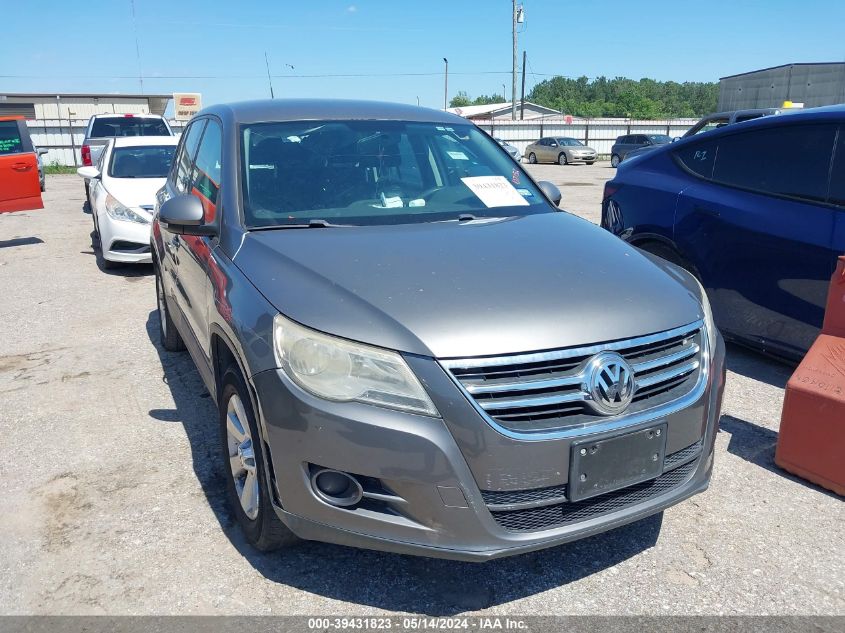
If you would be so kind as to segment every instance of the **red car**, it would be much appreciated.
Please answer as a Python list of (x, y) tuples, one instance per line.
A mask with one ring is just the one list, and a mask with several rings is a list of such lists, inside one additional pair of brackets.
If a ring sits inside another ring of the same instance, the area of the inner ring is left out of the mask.
[(0, 213), (31, 210), (43, 208), (37, 158), (24, 118), (20, 116), (0, 117)]

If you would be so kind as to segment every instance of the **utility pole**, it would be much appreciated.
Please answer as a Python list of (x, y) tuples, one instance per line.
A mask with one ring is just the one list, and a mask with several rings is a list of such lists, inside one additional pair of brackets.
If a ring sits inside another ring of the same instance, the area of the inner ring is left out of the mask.
[(267, 52), (265, 50), (265, 62), (267, 73), (271, 99), (274, 99), (274, 92), (272, 83), (272, 79), (269, 67), (269, 64)]
[(445, 64), (444, 83), (444, 112), (448, 106), (448, 59), (444, 57), (443, 60)]
[(511, 104), (512, 120), (516, 120), (517, 77), (517, 0), (512, 0), (512, 95)]
[(526, 61), (527, 55), (525, 50), (523, 51), (522, 72), (521, 101), (520, 114), (520, 120), (524, 120), (525, 91), (525, 83)]

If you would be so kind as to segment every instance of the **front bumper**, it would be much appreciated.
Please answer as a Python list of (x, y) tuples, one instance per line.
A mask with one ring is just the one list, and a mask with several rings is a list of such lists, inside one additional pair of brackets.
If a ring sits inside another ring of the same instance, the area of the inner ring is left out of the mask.
[(573, 155), (571, 158), (572, 161), (581, 162), (593, 162), (597, 160), (597, 154), (582, 154), (580, 155)]
[[(277, 515), (300, 538), (400, 553), (474, 561), (482, 561), (540, 549), (579, 539), (647, 517), (708, 488), (724, 382), (724, 344), (719, 337), (712, 355), (707, 387), (697, 402), (682, 411), (601, 435), (631, 431), (665, 419), (667, 423), (667, 455), (701, 442), (701, 448), (674, 485), (636, 502), (551, 529), (514, 531), (496, 520), (480, 490), (523, 490), (565, 480), (567, 472), (561, 455), (568, 455), (570, 444), (590, 434), (555, 440), (519, 441), (499, 434), (483, 420), (437, 364), (425, 359), (407, 359), (425, 385), (444, 419), (412, 415), (357, 403), (332, 403), (311, 396), (292, 384), (280, 370), (263, 371), (252, 378), (276, 488)], [(335, 507), (319, 499), (310, 488), (309, 465), (346, 471), (378, 487), (377, 494), (352, 509)]]
[(150, 225), (112, 219), (108, 214), (103, 212), (99, 214), (98, 221), (103, 257), (109, 261), (127, 263), (152, 263), (150, 244)]

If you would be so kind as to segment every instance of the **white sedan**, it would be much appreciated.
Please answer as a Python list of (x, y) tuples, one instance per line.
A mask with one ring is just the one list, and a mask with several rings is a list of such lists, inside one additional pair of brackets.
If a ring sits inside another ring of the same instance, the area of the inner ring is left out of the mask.
[(100, 245), (105, 267), (109, 268), (120, 263), (151, 263), (150, 238), (150, 222), (152, 218), (156, 193), (165, 183), (178, 141), (176, 137), (119, 137), (108, 141), (96, 165), (77, 169), (78, 176), (91, 180), (88, 201), (92, 213), (95, 233)]

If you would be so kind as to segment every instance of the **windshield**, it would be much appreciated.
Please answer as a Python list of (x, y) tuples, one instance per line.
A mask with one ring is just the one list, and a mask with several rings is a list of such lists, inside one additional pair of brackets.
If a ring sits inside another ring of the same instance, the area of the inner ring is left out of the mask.
[(94, 120), (90, 134), (91, 138), (146, 136), (172, 136), (170, 132), (162, 119), (156, 119), (120, 116), (122, 117), (99, 118)]
[(558, 143), (563, 146), (583, 146), (583, 143), (582, 143), (576, 139), (570, 138), (558, 138)]
[(245, 223), (250, 228), (304, 224), (317, 219), (334, 224), (375, 225), (453, 220), (466, 213), (478, 217), (501, 217), (553, 211), (522, 169), (495, 145), (491, 137), (474, 126), (392, 121), (301, 121), (242, 125), (242, 162)]
[(653, 135), (646, 135), (654, 144), (663, 144), (672, 143), (672, 138), (666, 135), (657, 134)]
[(134, 147), (118, 147), (113, 150), (109, 170), (109, 176), (116, 178), (166, 178), (168, 174), (175, 149), (175, 146), (138, 146)]

